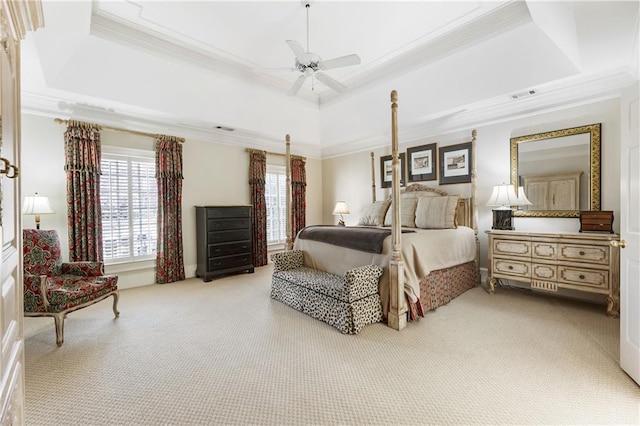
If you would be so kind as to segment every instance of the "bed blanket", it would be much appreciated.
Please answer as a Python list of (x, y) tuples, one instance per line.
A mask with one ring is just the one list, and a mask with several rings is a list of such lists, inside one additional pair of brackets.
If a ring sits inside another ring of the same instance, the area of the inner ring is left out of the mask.
[[(392, 234), (390, 228), (338, 226), (324, 225), (316, 225), (303, 228), (298, 235), (298, 238), (311, 240), (325, 243), (348, 248), (369, 253), (382, 253), (385, 238)], [(404, 230), (401, 232), (414, 232), (410, 230)]]

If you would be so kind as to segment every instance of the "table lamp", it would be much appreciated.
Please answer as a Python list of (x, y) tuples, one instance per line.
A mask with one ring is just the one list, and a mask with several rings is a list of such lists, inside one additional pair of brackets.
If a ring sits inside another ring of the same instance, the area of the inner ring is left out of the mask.
[(512, 225), (512, 218), (513, 212), (511, 207), (516, 206), (531, 205), (531, 203), (525, 196), (523, 187), (519, 187), (517, 193), (513, 185), (502, 184), (494, 186), (492, 194), (486, 205), (499, 207), (493, 210), (493, 224), (492, 229), (501, 230), (512, 230), (516, 229)]
[(35, 215), (36, 229), (40, 229), (40, 214), (51, 214), (55, 213), (52, 209), (49, 202), (48, 197), (44, 196), (40, 196), (36, 192), (34, 196), (26, 196), (24, 200), (22, 212), (23, 215)]
[(345, 226), (344, 220), (343, 219), (343, 215), (348, 214), (346, 215), (350, 214), (350, 212), (346, 203), (346, 202), (342, 201), (338, 201), (335, 206), (332, 214), (335, 215), (340, 215), (340, 219), (337, 225), (341, 226)]

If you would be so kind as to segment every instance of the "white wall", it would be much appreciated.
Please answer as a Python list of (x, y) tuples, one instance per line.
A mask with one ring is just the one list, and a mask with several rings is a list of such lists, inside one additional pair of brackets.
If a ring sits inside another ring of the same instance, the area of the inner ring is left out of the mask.
[[(244, 148), (207, 141), (188, 139), (183, 146), (184, 175), (183, 188), (183, 237), (185, 270), (187, 277), (194, 276), (196, 267), (196, 248), (195, 205), (250, 204), (248, 180), (248, 155)], [(48, 196), (55, 214), (41, 216), (41, 228), (58, 230), (61, 239), (63, 259), (68, 259), (68, 240), (66, 206), (66, 175), (64, 171), (64, 125), (56, 124), (52, 118), (22, 114), (21, 180), (22, 194), (27, 195), (35, 192)], [(307, 158), (307, 223), (312, 224), (322, 223), (322, 169), (320, 160)], [(106, 272), (119, 274), (119, 288), (127, 288), (155, 283), (155, 273), (152, 262), (140, 265), (106, 266)], [(102, 146), (120, 146), (132, 148), (154, 150), (154, 142), (152, 138), (122, 133), (103, 131), (101, 135)], [(34, 217), (23, 216), (23, 227), (34, 228)], [(276, 161), (276, 157), (272, 157), (267, 162)]]
[[(584, 105), (540, 112), (494, 124), (474, 126), (478, 132), (476, 156), (478, 184), (477, 192), (479, 237), (481, 245), (481, 267), (486, 268), (487, 240), (484, 231), (492, 228), (492, 209), (484, 205), (490, 196), (493, 185), (510, 182), (510, 138), (520, 136), (602, 122), (601, 149), (601, 210), (614, 210), (615, 218), (619, 215), (620, 197), (619, 184), (620, 110), (619, 99), (615, 98)], [(337, 200), (345, 200), (349, 206), (352, 214), (344, 218), (348, 225), (356, 224), (360, 213), (371, 200), (371, 167), (370, 152), (366, 151), (323, 160), (323, 184), (324, 198), (323, 215), (325, 223), (332, 223), (335, 219), (331, 214), (333, 206)], [(579, 228), (579, 218), (538, 218), (516, 217), (513, 224), (517, 230), (534, 232), (547, 231), (553, 232), (562, 231), (577, 232)], [(400, 141), (400, 153), (410, 147), (437, 142), (439, 147), (470, 141), (472, 127), (468, 131), (439, 135), (426, 135), (422, 140)], [(390, 154), (390, 148), (374, 150), (375, 154), (376, 190), (378, 199), (388, 196), (389, 190), (380, 188), (379, 156)], [(440, 187), (450, 193), (470, 196), (470, 184), (455, 184)], [(430, 181), (423, 184), (437, 186), (437, 181)], [(614, 221), (614, 229), (618, 232), (619, 222)]]
[[(619, 213), (620, 197), (618, 172), (619, 166), (620, 108), (618, 98), (588, 104), (546, 111), (497, 123), (473, 126), (478, 130), (477, 153), (479, 238), (481, 243), (481, 266), (486, 267), (486, 236), (483, 232), (491, 228), (492, 218), (491, 208), (484, 206), (493, 186), (510, 180), (509, 142), (512, 137), (602, 122), (601, 209), (614, 211), (615, 218)], [(208, 204), (249, 204), (248, 173), (248, 156), (243, 147), (190, 139), (184, 144), (183, 229), (185, 264), (187, 276), (194, 276), (196, 261), (194, 206)], [(63, 169), (64, 159), (63, 125), (55, 124), (52, 118), (30, 115), (22, 115), (22, 140), (21, 181), (23, 195), (38, 192), (49, 197), (56, 214), (42, 216), (42, 228), (57, 229), (61, 236), (64, 257), (68, 256), (66, 213), (66, 177)], [(322, 160), (307, 158), (307, 225), (335, 223), (336, 219), (331, 213), (337, 200), (347, 201), (352, 213), (344, 218), (347, 224), (356, 224), (361, 210), (371, 201), (371, 163), (370, 150)], [(572, 218), (519, 218), (514, 218), (515, 229), (523, 231), (578, 231), (580, 220)], [(467, 130), (439, 135), (426, 136), (418, 140), (399, 141), (401, 153), (409, 147), (436, 142), (440, 147), (470, 141), (472, 127)], [(103, 131), (102, 145), (117, 145), (140, 149), (153, 149), (152, 138)], [(119, 273), (121, 289), (154, 283), (154, 269), (127, 271), (109, 267), (106, 271)], [(376, 175), (376, 198), (381, 199), (389, 195), (389, 189), (380, 189), (379, 157), (390, 153), (389, 147), (375, 149), (374, 168)], [(443, 185), (447, 192), (471, 196), (470, 184)], [(25, 227), (33, 227), (33, 217), (27, 216), (22, 219)], [(268, 161), (276, 164), (282, 161), (281, 157), (269, 156)], [(360, 122), (365, 127), (369, 119), (361, 117)], [(614, 220), (614, 230), (619, 230), (619, 222)], [(428, 185), (435, 185), (438, 181), (429, 181)]]

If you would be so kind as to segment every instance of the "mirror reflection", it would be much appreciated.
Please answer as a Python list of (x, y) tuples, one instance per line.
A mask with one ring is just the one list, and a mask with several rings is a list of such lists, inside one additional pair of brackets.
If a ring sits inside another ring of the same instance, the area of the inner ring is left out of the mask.
[(519, 216), (578, 217), (581, 210), (599, 210), (600, 194), (600, 124), (580, 127), (524, 136), (511, 139), (511, 183), (523, 187), (525, 193), (532, 205), (519, 208), (513, 215)]

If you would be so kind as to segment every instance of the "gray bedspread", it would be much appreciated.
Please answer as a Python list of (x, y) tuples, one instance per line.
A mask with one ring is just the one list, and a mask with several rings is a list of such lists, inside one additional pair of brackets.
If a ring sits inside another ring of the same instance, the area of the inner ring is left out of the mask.
[[(312, 240), (349, 248), (370, 253), (382, 253), (384, 239), (391, 234), (391, 228), (363, 227), (342, 226), (320, 225), (306, 227), (300, 231), (297, 238)], [(402, 232), (412, 232), (414, 231), (404, 230)]]

